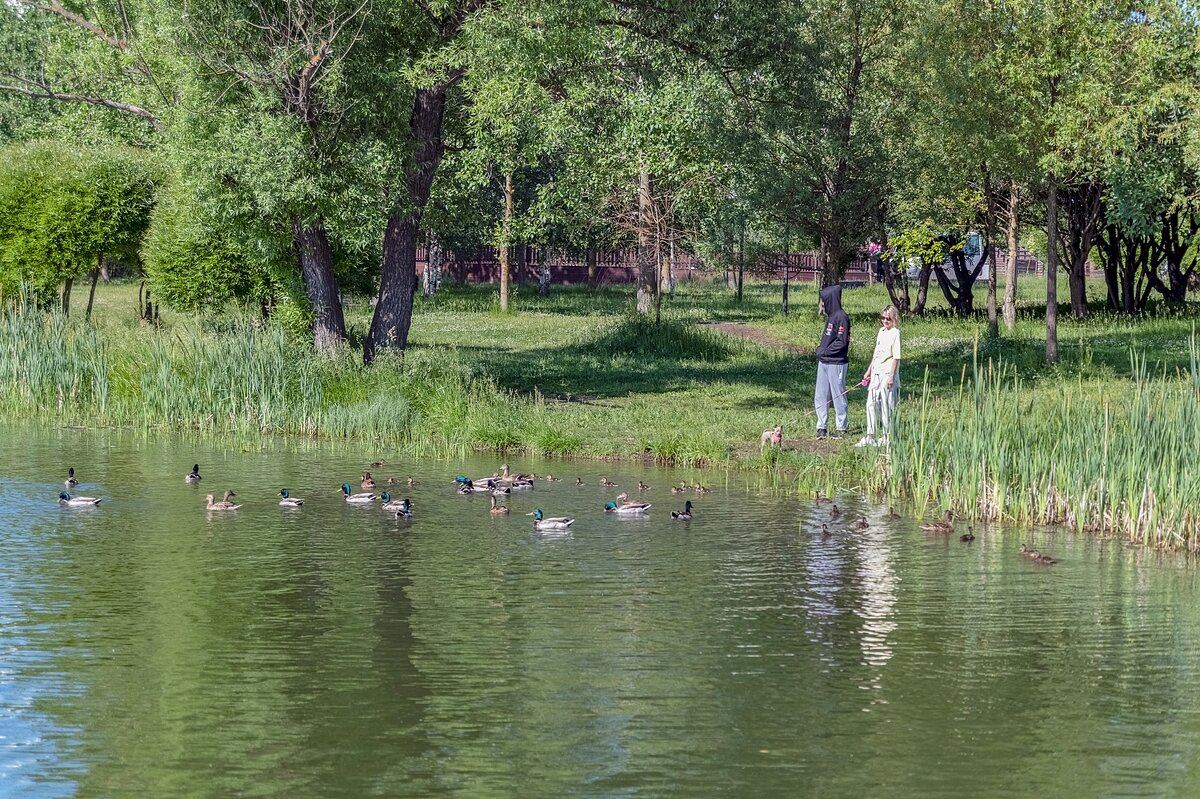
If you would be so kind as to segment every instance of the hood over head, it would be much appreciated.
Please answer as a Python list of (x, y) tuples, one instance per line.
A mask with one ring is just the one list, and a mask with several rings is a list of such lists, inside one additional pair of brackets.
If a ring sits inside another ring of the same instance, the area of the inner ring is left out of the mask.
[(837, 312), (842, 310), (841, 300), (842, 290), (842, 286), (838, 284), (821, 289), (820, 298), (823, 305), (825, 315), (829, 316)]

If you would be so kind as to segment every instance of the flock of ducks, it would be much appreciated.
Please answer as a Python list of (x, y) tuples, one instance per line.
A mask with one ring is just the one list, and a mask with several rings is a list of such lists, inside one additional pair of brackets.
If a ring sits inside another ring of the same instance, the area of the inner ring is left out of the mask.
[[(509, 495), (514, 491), (532, 490), (536, 479), (561, 483), (560, 478), (547, 474), (540, 478), (532, 473), (513, 473), (505, 462), (499, 472), (483, 478), (473, 479), (461, 474), (454, 478), (453, 484), (459, 494), (485, 493), (490, 495), (489, 515), (500, 516), (510, 514), (510, 507), (498, 504), (498, 497)], [(340, 491), (347, 504), (373, 504), (377, 498), (381, 500), (381, 507), (399, 519), (413, 519), (412, 504), (408, 498), (394, 499), (386, 489), (378, 497), (371, 491), (353, 492), (349, 483), (343, 483)], [(624, 492), (603, 505), (604, 512), (622, 516), (644, 516), (651, 508), (653, 503), (632, 499)], [(530, 513), (535, 530), (560, 531), (569, 529), (576, 520), (568, 517), (546, 517), (539, 507)], [(946, 510), (942, 519), (921, 523), (920, 529), (927, 532), (948, 535), (956, 532), (953, 511)], [(63, 490), (58, 497), (59, 505), (71, 507), (97, 507), (104, 498), (75, 495)], [(231, 500), (237, 493), (226, 489), (221, 501), (214, 501), (214, 494), (206, 495), (206, 511), (235, 511), (243, 505)], [(1018, 555), (1043, 565), (1054, 565), (1057, 559), (1021, 543)], [(834, 501), (817, 490), (815, 497), (816, 506), (829, 505), (829, 521), (836, 521), (842, 517), (842, 512)], [(279, 491), (279, 506), (299, 509), (306, 500), (291, 495), (287, 487)], [(671, 511), (671, 519), (689, 522), (693, 517), (693, 502), (687, 499), (681, 511)], [(703, 494), (712, 490), (699, 484), (682, 483), (670, 489), (675, 494), (691, 490)], [(869, 530), (870, 524), (865, 516), (860, 516), (845, 527), (844, 531)], [(370, 471), (363, 471), (359, 487), (366, 489), (376, 488), (377, 482)], [(202, 479), (198, 463), (183, 477), (188, 484), (198, 484)], [(71, 466), (64, 484), (69, 490), (80, 484)], [(969, 544), (977, 538), (971, 526), (958, 539)], [(834, 534), (826, 522), (821, 524), (821, 539), (828, 539)], [(616, 488), (618, 484), (603, 477), (598, 484), (607, 488)], [(886, 519), (900, 519), (893, 507), (889, 507)], [(637, 488), (642, 492), (650, 490), (650, 486), (639, 480)], [(402, 483), (409, 487), (416, 486), (416, 481), (410, 476)], [(370, 465), (376, 469), (383, 467), (386, 461), (379, 460)], [(402, 484), (398, 478), (388, 478), (388, 485)], [(586, 485), (581, 478), (576, 478), (576, 486)]]

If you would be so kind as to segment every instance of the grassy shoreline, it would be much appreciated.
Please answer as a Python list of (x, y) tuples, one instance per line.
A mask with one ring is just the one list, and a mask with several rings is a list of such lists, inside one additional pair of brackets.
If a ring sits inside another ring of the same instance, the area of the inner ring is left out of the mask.
[[(408, 352), (365, 369), (352, 349), (335, 358), (315, 358), (293, 333), (243, 317), (187, 317), (167, 313), (162, 329), (152, 330), (136, 318), (136, 285), (99, 288), (94, 324), (7, 306), (0, 324), (0, 418), (59, 424), (366, 440), (414, 453), (452, 457), (472, 451), (519, 452), (562, 458), (650, 459), (683, 467), (712, 466), (769, 473), (771, 482), (798, 492), (855, 488), (906, 500), (927, 515), (949, 508), (973, 518), (1064, 524), (1157, 545), (1197, 550), (1200, 474), (1187, 461), (1200, 447), (1200, 377), (1194, 323), (1195, 307), (1135, 321), (1104, 315), (1060, 324), (1060, 363), (1045, 365), (1037, 296), (1030, 297), (1013, 334), (988, 341), (983, 319), (955, 320), (934, 304), (925, 319), (903, 319), (902, 428), (887, 461), (876, 451), (811, 441), (811, 398), (815, 367), (810, 356), (735, 339), (693, 322), (738, 320), (782, 342), (811, 348), (820, 330), (813, 286), (793, 286), (790, 316), (778, 314), (778, 286), (751, 284), (742, 305), (720, 286), (685, 283), (657, 326), (627, 315), (633, 301), (627, 287), (557, 290), (549, 299), (516, 295), (517, 314), (500, 314), (489, 287), (454, 288), (418, 305)], [(865, 367), (886, 293), (878, 287), (846, 291), (846, 306), (854, 321), (851, 371)], [(791, 447), (759, 453), (758, 434), (782, 422)], [(370, 308), (353, 302), (346, 307), (353, 340), (366, 329)], [(862, 425), (861, 395), (851, 394), (851, 430)]]

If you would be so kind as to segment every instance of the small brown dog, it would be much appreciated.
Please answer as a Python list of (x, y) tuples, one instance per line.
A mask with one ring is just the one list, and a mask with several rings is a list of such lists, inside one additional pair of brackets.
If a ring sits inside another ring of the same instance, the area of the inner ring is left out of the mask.
[(766, 446), (779, 447), (782, 443), (782, 425), (777, 425), (773, 428), (762, 432), (760, 440), (760, 452), (765, 450)]

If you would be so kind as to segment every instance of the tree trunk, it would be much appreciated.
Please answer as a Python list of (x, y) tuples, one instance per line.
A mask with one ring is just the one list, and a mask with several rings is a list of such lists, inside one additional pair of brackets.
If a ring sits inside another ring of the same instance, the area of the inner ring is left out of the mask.
[(504, 210), (501, 228), (501, 240), (499, 244), (500, 288), (499, 300), (501, 312), (507, 312), (509, 305), (510, 259), (509, 249), (511, 242), (511, 229), (513, 214), (513, 188), (512, 173), (504, 175)]
[(586, 252), (585, 257), (588, 285), (594, 288), (598, 282), (597, 253), (595, 249), (589, 248)]
[(1046, 332), (1045, 357), (1048, 362), (1056, 362), (1058, 357), (1057, 336), (1057, 291), (1058, 229), (1057, 206), (1058, 192), (1056, 175), (1051, 171), (1047, 176), (1047, 260), (1046, 267), (1047, 277)]
[(785, 243), (783, 259), (783, 278), (782, 287), (781, 310), (782, 314), (786, 317), (789, 311), (790, 258), (790, 235), (785, 236)]
[(69, 312), (71, 293), (73, 282), (73, 278), (67, 277), (64, 282), (64, 286), (61, 301), (62, 312), (64, 316), (69, 316)]
[(92, 272), (91, 277), (87, 307), (85, 313), (85, 320), (90, 320), (94, 302), (95, 289), (103, 268), (104, 259), (102, 257), (98, 259), (98, 266)]
[(416, 252), (420, 219), (428, 199), (430, 188), (443, 154), (442, 128), (447, 89), (443, 86), (417, 89), (409, 124), (410, 135), (415, 147), (405, 174), (405, 186), (407, 193), (406, 211), (396, 211), (389, 215), (384, 239), (380, 286), (371, 326), (364, 343), (364, 363), (371, 364), (379, 348), (392, 347), (402, 350), (406, 347), (412, 319), (412, 309), (416, 283)]
[(343, 310), (333, 269), (332, 253), (323, 221), (319, 219), (310, 224), (305, 224), (298, 215), (292, 215), (293, 243), (313, 313), (312, 327), (314, 346), (318, 352), (327, 353), (338, 349), (347, 339)]
[(992, 338), (999, 336), (999, 326), (997, 312), (997, 275), (998, 267), (995, 243), (998, 230), (996, 200), (992, 185), (985, 172), (985, 187), (987, 215), (985, 227), (986, 245), (989, 256), (989, 270), (987, 294), (987, 335)]
[(928, 287), (933, 266), (932, 262), (922, 257), (918, 281), (918, 286), (916, 304), (913, 310), (915, 314), (919, 316), (923, 315), (928, 297)]
[(841, 283), (843, 265), (842, 260), (843, 256), (839, 237), (827, 230), (822, 232), (820, 251), (822, 276), (821, 281), (821, 289)]
[(443, 249), (440, 241), (434, 233), (430, 232), (427, 237), (426, 250), (427, 250), (426, 265), (423, 275), (423, 293), (426, 298), (432, 298), (440, 285), (442, 275)]
[(538, 259), (538, 290), (539, 296), (544, 297), (549, 296), (551, 283), (550, 260), (547, 248), (542, 247), (537, 249)]
[(637, 233), (638, 237), (637, 256), (638, 274), (637, 281), (636, 309), (639, 314), (648, 315), (654, 306), (655, 292), (657, 284), (657, 261), (654, 250), (652, 223), (651, 219), (652, 213), (651, 178), (646, 164), (642, 161), (639, 165), (638, 203), (639, 207)]
[(1017, 295), (1019, 231), (1019, 189), (1015, 180), (1010, 183), (1008, 207), (1007, 228), (1007, 244), (1008, 248), (1005, 271), (1006, 279), (1002, 313), (1006, 329), (1010, 332), (1014, 329), (1016, 316), (1015, 304)]
[(743, 301), (743, 296), (745, 256), (745, 224), (743, 220), (741, 226), (739, 244), (738, 260), (737, 289), (736, 299), (739, 304)]

